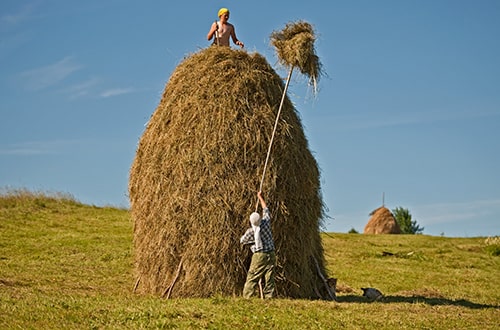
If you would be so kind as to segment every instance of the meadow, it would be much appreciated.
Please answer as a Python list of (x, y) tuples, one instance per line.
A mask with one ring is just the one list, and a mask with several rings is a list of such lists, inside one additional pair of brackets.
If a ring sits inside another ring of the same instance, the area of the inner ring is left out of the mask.
[[(375, 235), (323, 233), (322, 237), (329, 274), (338, 279), (337, 290), (338, 301), (299, 300), (285, 299), (262, 300), (258, 299), (246, 300), (239, 297), (214, 296), (206, 299), (166, 299), (134, 293), (133, 254), (133, 223), (128, 210), (111, 207), (99, 207), (81, 204), (70, 196), (18, 191), (0, 195), (0, 329), (253, 329), (257, 328), (276, 329), (498, 329), (500, 324), (500, 261), (498, 241), (488, 240), (484, 237), (470, 238), (455, 238), (420, 235)], [(363, 297), (360, 287), (374, 287), (382, 291), (384, 297), (378, 301), (370, 301)]]

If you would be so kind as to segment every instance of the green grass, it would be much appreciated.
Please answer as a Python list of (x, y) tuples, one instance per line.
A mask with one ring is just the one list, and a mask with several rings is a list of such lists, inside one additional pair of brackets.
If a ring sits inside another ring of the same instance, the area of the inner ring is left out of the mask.
[[(338, 279), (338, 302), (280, 299), (266, 301), (217, 296), (207, 299), (179, 299), (167, 300), (149, 296), (140, 296), (133, 293), (132, 223), (128, 210), (106, 207), (102, 208), (82, 204), (67, 196), (30, 193), (16, 191), (0, 196), (0, 329), (196, 329), (200, 328), (215, 329), (252, 329), (259, 328), (284, 329), (496, 329), (500, 323), (500, 296), (499, 292), (500, 256), (489, 251), (499, 248), (493, 244), (485, 244), (485, 238), (451, 238), (420, 235), (389, 235), (325, 234), (323, 238), (328, 268), (331, 274)], [(370, 302), (362, 297), (360, 287), (376, 287), (386, 295), (381, 301)]]

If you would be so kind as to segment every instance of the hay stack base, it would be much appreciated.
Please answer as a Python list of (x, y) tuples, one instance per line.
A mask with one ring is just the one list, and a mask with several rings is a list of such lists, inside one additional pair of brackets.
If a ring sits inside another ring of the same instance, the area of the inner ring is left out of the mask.
[[(281, 79), (262, 56), (228, 48), (213, 46), (188, 56), (174, 71), (140, 141), (130, 172), (129, 191), (134, 228), (135, 267), (137, 275), (136, 291), (168, 297), (206, 297), (216, 294), (240, 296), (244, 284), (251, 255), (248, 247), (240, 246), (239, 239), (249, 225), (248, 218), (255, 206), (256, 194), (284, 85)], [(263, 186), (263, 193), (272, 214), (272, 225), (278, 263), (276, 283), (278, 297), (303, 298), (316, 298), (323, 285), (318, 269), (325, 274), (324, 259), (319, 230), (323, 213), (318, 166), (309, 149), (300, 120), (290, 100), (286, 97)]]

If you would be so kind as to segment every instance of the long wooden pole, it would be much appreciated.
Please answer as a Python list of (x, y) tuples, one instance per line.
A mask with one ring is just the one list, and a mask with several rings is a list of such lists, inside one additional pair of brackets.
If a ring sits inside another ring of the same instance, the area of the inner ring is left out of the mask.
[[(282, 96), (278, 111), (275, 122), (274, 127), (271, 138), (267, 153), (262, 176), (260, 184), (259, 191), (262, 191), (263, 185), (264, 180), (271, 151), (275, 134), (276, 132), (279, 120), (286, 94), (293, 71), (293, 65), (290, 69)], [(257, 213), (259, 202), (258, 198), (257, 201), (255, 210)]]

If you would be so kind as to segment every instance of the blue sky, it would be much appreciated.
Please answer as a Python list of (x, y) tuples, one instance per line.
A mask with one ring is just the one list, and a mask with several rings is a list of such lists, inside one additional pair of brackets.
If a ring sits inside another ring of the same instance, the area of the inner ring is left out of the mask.
[(69, 193), (82, 202), (97, 205), (128, 206), (127, 190), (128, 174), (144, 125), (154, 111), (170, 75), (184, 57), (209, 45), (206, 35), (220, 7), (228, 7), (238, 36), (250, 52), (260, 52), (283, 77), (287, 72), (278, 65), (268, 37), (272, 31), (282, 29), (287, 22), (302, 19), (314, 24), (318, 37), (316, 48), (326, 74), (320, 82), (318, 96), (314, 96), (305, 78), (297, 74), (292, 77), (289, 95), (301, 116), (311, 148), (321, 168), (323, 197), (330, 217), (325, 223), (327, 231), (346, 232), (352, 228), (362, 232), (372, 210), (382, 205), (382, 194), (387, 208), (406, 207), (427, 235), (486, 236), (500, 234), (500, 0), (415, 0), (289, 1), (282, 3), (267, 1), (137, 1), (97, 0), (82, 1), (60, 0), (1, 0), (0, 8), (0, 187)]

